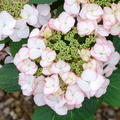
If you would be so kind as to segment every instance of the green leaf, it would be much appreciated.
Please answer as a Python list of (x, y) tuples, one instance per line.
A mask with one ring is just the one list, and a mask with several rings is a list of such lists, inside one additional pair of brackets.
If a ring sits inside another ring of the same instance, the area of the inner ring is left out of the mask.
[(113, 43), (116, 50), (117, 51), (120, 53), (120, 37), (116, 36), (114, 36), (113, 39)]
[(58, 0), (29, 0), (30, 4), (46, 4), (51, 3), (56, 1)]
[(12, 52), (12, 56), (16, 56), (15, 55), (19, 50), (22, 46), (22, 45), (27, 43), (27, 40), (25, 39), (23, 40), (22, 40), (19, 42), (11, 42), (9, 43), (11, 54)]
[(75, 109), (71, 111), (69, 111), (67, 115), (63, 116), (58, 115), (52, 110), (47, 106), (40, 107), (36, 107), (36, 109), (33, 115), (32, 120), (93, 120), (93, 118), (92, 118), (94, 114), (99, 106), (101, 102), (101, 101), (95, 98), (91, 98), (90, 100), (86, 99), (83, 104), (83, 106), (79, 109)]
[(55, 120), (53, 119), (52, 119), (54, 115), (54, 112), (47, 106), (43, 106), (41, 107), (36, 107), (35, 111), (32, 117), (32, 120)]
[(6, 64), (8, 65), (4, 65), (1, 69), (0, 67), (0, 88), (4, 89), (5, 91), (11, 93), (11, 92), (15, 92), (20, 90), (20, 88), (18, 84), (18, 80), (17, 82), (18, 78), (18, 72), (16, 68), (13, 64)]
[(8, 37), (7, 38), (1, 41), (0, 40), (0, 44), (6, 43), (12, 40)]
[(104, 101), (108, 104), (112, 106), (120, 107), (120, 69), (118, 69), (111, 75), (110, 80), (110, 84), (106, 94), (103, 96), (103, 101)]

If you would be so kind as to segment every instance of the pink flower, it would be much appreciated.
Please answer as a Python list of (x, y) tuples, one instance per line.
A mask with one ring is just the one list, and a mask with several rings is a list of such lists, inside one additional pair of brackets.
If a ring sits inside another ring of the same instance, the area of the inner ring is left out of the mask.
[(28, 40), (27, 46), (29, 47), (27, 48), (32, 48), (41, 49), (45, 49), (46, 48), (45, 44), (44, 40), (45, 42), (45, 39), (38, 37), (30, 37)]
[(97, 91), (95, 94), (96, 97), (98, 98), (105, 94), (107, 92), (107, 88), (110, 82), (108, 79), (106, 79), (101, 88), (98, 90)]
[(51, 69), (52, 73), (56, 73), (57, 74), (67, 72), (71, 71), (70, 70), (70, 65), (67, 63), (61, 60), (60, 59), (57, 63), (53, 63)]
[(78, 34), (82, 36), (89, 35), (95, 30), (96, 26), (96, 21), (84, 20), (82, 20), (78, 22), (77, 26)]
[(101, 18), (102, 14), (103, 16), (103, 11), (101, 7), (99, 5), (95, 4), (85, 4), (84, 6), (83, 4), (82, 10), (80, 12), (80, 17), (83, 19), (96, 20), (102, 19)]
[(103, 63), (94, 59), (93, 59), (87, 63), (84, 63), (83, 66), (84, 70), (88, 70), (87, 69), (95, 71), (99, 73), (99, 74), (103, 74), (103, 67), (104, 67)]
[(104, 73), (106, 77), (112, 76), (111, 75), (113, 72), (114, 71), (118, 68), (114, 65), (109, 65), (104, 69)]
[(62, 79), (66, 84), (71, 85), (75, 84), (77, 80), (77, 76), (72, 72), (68, 72), (64, 73), (61, 73), (60, 75)]
[(65, 34), (70, 31), (72, 27), (73, 27), (75, 23), (75, 19), (67, 13), (66, 12), (62, 12), (59, 16), (59, 17), (55, 19), (51, 19), (49, 22), (50, 29), (51, 28), (55, 30), (60, 31), (64, 34)]
[(24, 73), (27, 74), (31, 75), (35, 74), (38, 68), (36, 64), (29, 59), (26, 59), (18, 63), (17, 67), (19, 71)]
[(83, 72), (81, 76), (81, 78), (79, 78), (77, 82), (79, 87), (80, 87), (80, 88), (85, 94), (89, 99), (91, 97), (94, 96), (95, 92), (99, 89), (100, 89), (103, 84), (105, 80), (103, 76), (99, 74), (92, 70), (87, 70), (83, 71)]
[(96, 43), (92, 49), (91, 50), (91, 55), (96, 59), (99, 61), (105, 62), (109, 60), (110, 57), (114, 51), (114, 47), (112, 43), (109, 41), (103, 41), (103, 43)]
[(72, 1), (68, 0), (65, 0), (64, 6), (64, 10), (69, 14), (73, 16), (77, 16), (79, 14), (80, 8), (80, 4), (79, 6), (80, 2), (77, 0), (70, 0)]
[[(105, 67), (104, 72), (105, 76), (108, 77), (113, 73), (113, 71), (117, 69), (116, 65), (117, 65), (120, 60), (120, 54), (118, 52), (114, 52), (111, 56), (109, 60), (110, 61), (108, 61), (103, 65), (107, 67)], [(106, 66), (106, 65), (107, 65), (108, 66)]]
[(53, 74), (52, 70), (51, 72), (52, 64), (46, 67), (43, 67), (42, 72), (44, 75), (52, 75)]
[(29, 49), (26, 47), (22, 47), (15, 56), (14, 59), (14, 64), (16, 65), (20, 64), (18, 63), (24, 60), (29, 58)]
[(40, 64), (42, 67), (46, 67), (52, 64), (56, 57), (56, 52), (51, 50), (50, 48), (45, 48), (47, 49), (44, 49), (41, 55), (42, 61), (41, 59)]
[(96, 29), (95, 33), (101, 36), (108, 36), (110, 32), (106, 29), (102, 26), (104, 25), (98, 25)]
[(75, 84), (76, 85), (68, 86), (65, 96), (65, 97), (67, 104), (76, 106), (77, 105), (83, 104), (82, 103), (84, 100), (84, 95), (81, 91), (79, 87)]
[(110, 31), (111, 35), (117, 36), (115, 35), (120, 35), (120, 23), (118, 23), (112, 26)]
[(46, 96), (45, 99), (46, 104), (50, 106), (57, 114), (62, 115), (66, 115), (68, 110), (66, 106), (65, 107), (66, 100), (65, 102), (64, 96), (61, 96), (49, 95), (50, 96)]
[(111, 29), (112, 26), (116, 24), (117, 21), (114, 13), (112, 9), (108, 7), (106, 7), (104, 8), (103, 21), (103, 25), (105, 29)]
[(35, 84), (35, 77), (31, 75), (27, 75), (24, 73), (20, 73), (19, 76), (19, 84), (21, 87), (23, 94), (24, 95), (28, 96), (32, 95), (34, 90)]
[(34, 97), (34, 101), (36, 105), (41, 106), (45, 105), (45, 103), (43, 91), (45, 81), (45, 77), (43, 76), (41, 76), (37, 78), (36, 79), (35, 83), (36, 81), (36, 85), (33, 92)]
[(55, 74), (50, 77), (45, 78), (44, 92), (44, 94), (52, 94), (56, 92), (60, 87), (59, 84), (59, 80), (58, 75)]

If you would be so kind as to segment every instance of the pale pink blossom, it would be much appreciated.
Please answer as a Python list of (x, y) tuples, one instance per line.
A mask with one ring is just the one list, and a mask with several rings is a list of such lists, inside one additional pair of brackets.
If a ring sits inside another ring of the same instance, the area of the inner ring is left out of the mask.
[(57, 63), (53, 63), (51, 69), (52, 73), (56, 73), (57, 74), (67, 72), (71, 71), (70, 70), (70, 65), (67, 63), (61, 60), (60, 59)]
[(46, 96), (45, 99), (46, 104), (50, 106), (57, 114), (62, 115), (66, 115), (68, 110), (66, 106), (65, 107), (66, 100), (65, 102), (64, 96), (61, 96), (49, 95), (50, 96)]
[(95, 94), (96, 97), (98, 98), (105, 94), (107, 91), (108, 86), (110, 82), (109, 79), (106, 79), (101, 88), (98, 90), (97, 91)]
[(40, 64), (42, 67), (46, 67), (52, 64), (56, 57), (56, 52), (50, 49), (51, 48), (48, 48), (44, 49), (41, 55), (41, 59), (42, 58), (40, 62)]
[(118, 23), (112, 26), (110, 31), (111, 35), (117, 36), (115, 35), (120, 35), (120, 23)]
[(33, 6), (31, 6), (27, 4), (25, 5), (24, 6), (24, 7), (21, 11), (20, 17), (21, 16), (25, 21), (26, 19), (26, 22), (30, 25), (35, 26), (37, 24), (38, 20), (38, 10)]
[(80, 17), (83, 19), (96, 20), (100, 19), (103, 14), (103, 10), (102, 10), (101, 6), (100, 6), (96, 4), (87, 4), (83, 5), (83, 6), (80, 12)]
[(78, 34), (82, 36), (89, 35), (96, 29), (96, 21), (84, 20), (80, 20), (77, 25)]
[(62, 12), (59, 16), (59, 17), (55, 19), (51, 19), (49, 22), (49, 24), (50, 28), (51, 28), (58, 31), (63, 32), (61, 33), (65, 34), (70, 31), (72, 27), (73, 27), (75, 23), (75, 19), (67, 13), (66, 12)]
[(36, 85), (33, 92), (34, 97), (34, 101), (36, 105), (41, 106), (45, 105), (44, 95), (43, 90), (45, 81), (45, 77), (43, 76), (41, 76), (37, 78), (36, 79), (35, 83)]
[(30, 37), (28, 40), (27, 47), (28, 45), (28, 48), (43, 49), (46, 48), (45, 43), (45, 39), (38, 37)]
[(108, 32), (110, 31), (106, 29), (102, 26), (104, 25), (98, 25), (96, 29), (95, 33), (101, 36), (108, 36), (110, 32)]
[[(103, 65), (107, 67), (105, 67), (104, 72), (105, 76), (108, 77), (114, 72), (112, 71), (114, 71), (118, 68), (116, 66), (120, 60), (120, 54), (118, 52), (114, 52), (111, 56), (109, 60), (110, 61), (108, 61)], [(106, 66), (106, 65), (107, 65), (108, 66)]]
[(79, 87), (75, 84), (76, 85), (68, 86), (65, 96), (65, 97), (67, 104), (72, 105), (76, 105), (74, 106), (78, 105), (82, 104), (82, 103), (84, 100), (84, 95), (81, 91)]
[(22, 47), (15, 56), (13, 61), (15, 65), (18, 65), (19, 61), (20, 63), (21, 61), (29, 58), (29, 49), (26, 47)]
[(109, 66), (105, 67), (104, 72), (105, 76), (107, 77), (111, 76), (111, 75), (113, 72), (114, 71), (118, 68), (114, 65), (107, 65)]
[(60, 75), (62, 79), (66, 84), (71, 85), (75, 84), (77, 81), (77, 76), (72, 72), (64, 72), (66, 73), (61, 73)]
[(24, 72), (23, 73), (32, 75), (35, 74), (38, 68), (36, 64), (29, 59), (26, 59), (20, 62), (19, 63), (17, 66), (17, 67), (20, 72)]
[(44, 94), (52, 94), (56, 92), (60, 87), (59, 84), (59, 80), (58, 75), (55, 74), (50, 77), (45, 78), (44, 92)]
[(103, 25), (105, 29), (111, 29), (111, 27), (117, 23), (117, 20), (113, 11), (110, 7), (106, 7), (104, 8), (103, 21)]
[(80, 8), (80, 2), (77, 0), (70, 0), (72, 1), (68, 0), (65, 0), (64, 5), (64, 10), (69, 14), (73, 16), (77, 16), (79, 14)]
[(107, 42), (109, 43), (103, 43), (99, 44), (101, 43), (96, 43), (92, 49), (91, 50), (91, 55), (96, 59), (100, 61), (104, 62), (108, 61), (113, 52), (113, 48), (115, 48), (110, 44), (112, 43)]
[(19, 84), (21, 87), (23, 94), (24, 95), (28, 96), (32, 95), (34, 90), (35, 84), (35, 77), (31, 75), (27, 75), (23, 73), (20, 73), (19, 76)]
[(45, 75), (52, 75), (54, 73), (51, 71), (52, 63), (50, 66), (44, 67), (43, 66), (42, 73)]
[(84, 71), (85, 70), (89, 69), (90, 70), (96, 71), (98, 73), (102, 75), (104, 73), (103, 70), (104, 64), (101, 62), (94, 59), (91, 59), (88, 63), (84, 63), (83, 66)]
[(85, 94), (89, 99), (91, 97), (94, 96), (95, 92), (99, 89), (100, 89), (103, 84), (105, 80), (103, 76), (92, 70), (87, 70), (83, 71), (83, 72), (81, 76), (81, 78), (79, 78), (77, 82), (80, 88)]

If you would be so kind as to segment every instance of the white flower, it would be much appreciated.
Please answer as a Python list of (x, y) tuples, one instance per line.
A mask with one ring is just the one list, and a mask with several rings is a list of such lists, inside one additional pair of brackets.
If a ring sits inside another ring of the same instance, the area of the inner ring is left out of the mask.
[(34, 96), (34, 102), (37, 104), (35, 105), (41, 106), (45, 105), (45, 102), (44, 98), (43, 89), (45, 81), (45, 77), (43, 76), (39, 76), (41, 77), (36, 78), (35, 83), (36, 81), (36, 86), (35, 86), (33, 94)]
[(68, 110), (67, 107), (66, 105), (65, 107), (65, 102), (66, 102), (63, 96), (60, 96), (50, 95), (45, 97), (46, 104), (50, 106), (57, 114), (62, 115), (66, 115)]
[[(0, 14), (0, 35), (1, 37), (4, 36), (8, 36), (12, 34), (14, 29), (13, 28), (15, 27), (16, 21), (10, 14), (5, 11), (2, 11)], [(1, 39), (2, 38), (0, 38), (0, 39)]]
[(98, 98), (105, 94), (107, 92), (107, 88), (110, 82), (108, 79), (106, 79), (101, 88), (98, 90), (97, 91), (95, 94), (96, 97)]
[(10, 35), (10, 37), (14, 42), (18, 42), (19, 41), (23, 38), (27, 38), (29, 34), (29, 27), (27, 26), (25, 21), (21, 19), (19, 21), (18, 19), (14, 28), (14, 32)]
[(71, 85), (73, 86), (68, 86), (67, 91), (65, 95), (66, 102), (70, 105), (78, 105), (82, 104), (82, 103), (84, 100), (84, 94), (81, 92), (80, 88), (76, 85)]
[(91, 97), (95, 95), (93, 94), (95, 94), (97, 90), (101, 88), (105, 80), (103, 76), (99, 74), (92, 70), (87, 70), (83, 71), (83, 72), (81, 76), (81, 78), (79, 78), (77, 82), (79, 86), (88, 98), (90, 98)]
[(66, 84), (71, 85), (75, 84), (77, 80), (77, 76), (72, 72), (64, 72), (66, 73), (61, 73), (60, 75), (62, 79)]
[(48, 94), (52, 94), (56, 92), (59, 88), (60, 87), (59, 84), (59, 80), (58, 75), (54, 74), (56, 75), (52, 75), (51, 77), (47, 77), (45, 80), (44, 91), (44, 93), (48, 95)]
[(67, 63), (61, 60), (60, 59), (57, 63), (53, 63), (51, 69), (52, 73), (60, 73), (69, 72), (70, 70), (70, 65)]
[(37, 9), (39, 14), (38, 15), (38, 24), (37, 22), (36, 27), (41, 27), (39, 26), (47, 24), (50, 18), (51, 18), (50, 7), (48, 4), (39, 4), (38, 6), (37, 4)]
[(20, 73), (19, 76), (19, 84), (21, 87), (23, 94), (24, 95), (29, 96), (33, 94), (33, 92), (35, 85), (35, 77), (31, 75), (27, 75), (23, 73)]
[(73, 27), (75, 23), (75, 19), (67, 13), (66, 12), (62, 12), (59, 16), (59, 17), (55, 19), (51, 19), (49, 22), (50, 29), (51, 28), (55, 30), (60, 31), (64, 34), (65, 34), (70, 31), (72, 27)]
[(21, 14), (20, 14), (23, 19), (26, 20), (26, 21), (28, 24), (33, 26), (37, 24), (38, 20), (38, 10), (33, 6), (31, 6), (27, 4), (23, 6), (25, 7), (21, 10)]
[(42, 61), (41, 59), (40, 64), (42, 67), (46, 67), (52, 64), (56, 57), (56, 52), (50, 49), (51, 48), (47, 48), (45, 49), (44, 49), (41, 55)]
[(24, 72), (23, 73), (32, 75), (36, 73), (38, 67), (37, 66), (35, 63), (28, 59), (26, 59), (20, 62), (19, 63), (17, 66), (17, 67), (20, 72)]
[(80, 8), (80, 4), (79, 6), (80, 2), (77, 1), (79, 0), (70, 0), (72, 1), (68, 0), (65, 0), (64, 6), (64, 10), (69, 14), (73, 16), (77, 16), (79, 14)]

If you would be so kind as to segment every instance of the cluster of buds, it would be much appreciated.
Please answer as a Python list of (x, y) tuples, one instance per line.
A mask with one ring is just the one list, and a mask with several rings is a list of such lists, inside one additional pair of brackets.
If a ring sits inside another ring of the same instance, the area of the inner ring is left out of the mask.
[[(14, 59), (14, 63), (20, 72), (19, 77), (19, 84), (21, 87), (23, 94), (27, 96), (33, 95), (36, 105), (40, 106), (47, 105), (51, 107), (57, 114), (61, 115), (65, 115), (70, 110), (81, 107), (83, 102), (85, 98), (89, 99), (94, 96), (98, 98), (105, 94), (110, 81), (107, 77), (109, 77), (117, 68), (116, 66), (120, 60), (120, 56), (118, 52), (116, 52), (112, 42), (104, 37), (108, 36), (111, 32), (114, 27), (114, 32), (117, 31), (115, 25), (116, 21), (112, 25), (114, 17), (115, 17), (115, 20), (119, 18), (119, 12), (113, 15), (114, 12), (110, 12), (112, 8), (104, 8), (104, 10), (99, 6), (95, 4), (91, 4), (86, 1), (82, 0), (65, 0), (64, 9), (66, 10), (60, 14), (58, 18), (54, 18), (50, 19), (48, 23), (41, 28), (43, 29), (40, 30), (36, 28), (31, 33), (28, 40), (28, 43), (21, 48), (16, 55)], [(56, 60), (57, 55), (57, 51), (52, 50), (50, 47), (47, 47), (46, 43), (49, 37), (52, 36), (52, 32), (56, 31), (62, 33), (62, 35), (66, 34), (74, 27), (77, 27), (78, 35), (83, 36), (91, 35), (91, 34), (95, 36), (96, 42), (91, 49), (78, 49), (78, 54), (84, 62), (83, 63), (83, 69), (82, 73), (79, 77), (72, 71), (69, 63), (60, 59)], [(29, 19), (27, 19), (27, 23), (36, 25), (37, 12), (33, 12), (32, 9), (36, 10), (32, 6), (29, 10), (30, 13), (27, 16), (27, 10), (30, 6), (26, 5), (24, 9), (21, 14), (24, 18), (29, 17)], [(41, 75), (37, 75), (40, 68), (42, 71)], [(84, 4), (80, 12), (80, 3)], [(103, 25), (99, 25), (99, 21), (103, 20)], [(119, 7), (119, 3), (118, 5), (113, 4), (115, 10), (115, 6)], [(76, 26), (75, 21), (76, 23), (76, 16), (78, 22)], [(105, 20), (108, 18), (107, 15), (109, 16), (109, 21)], [(106, 9), (111, 9), (107, 12)], [(45, 10), (44, 13), (48, 14)], [(41, 6), (39, 9), (43, 9)]]

